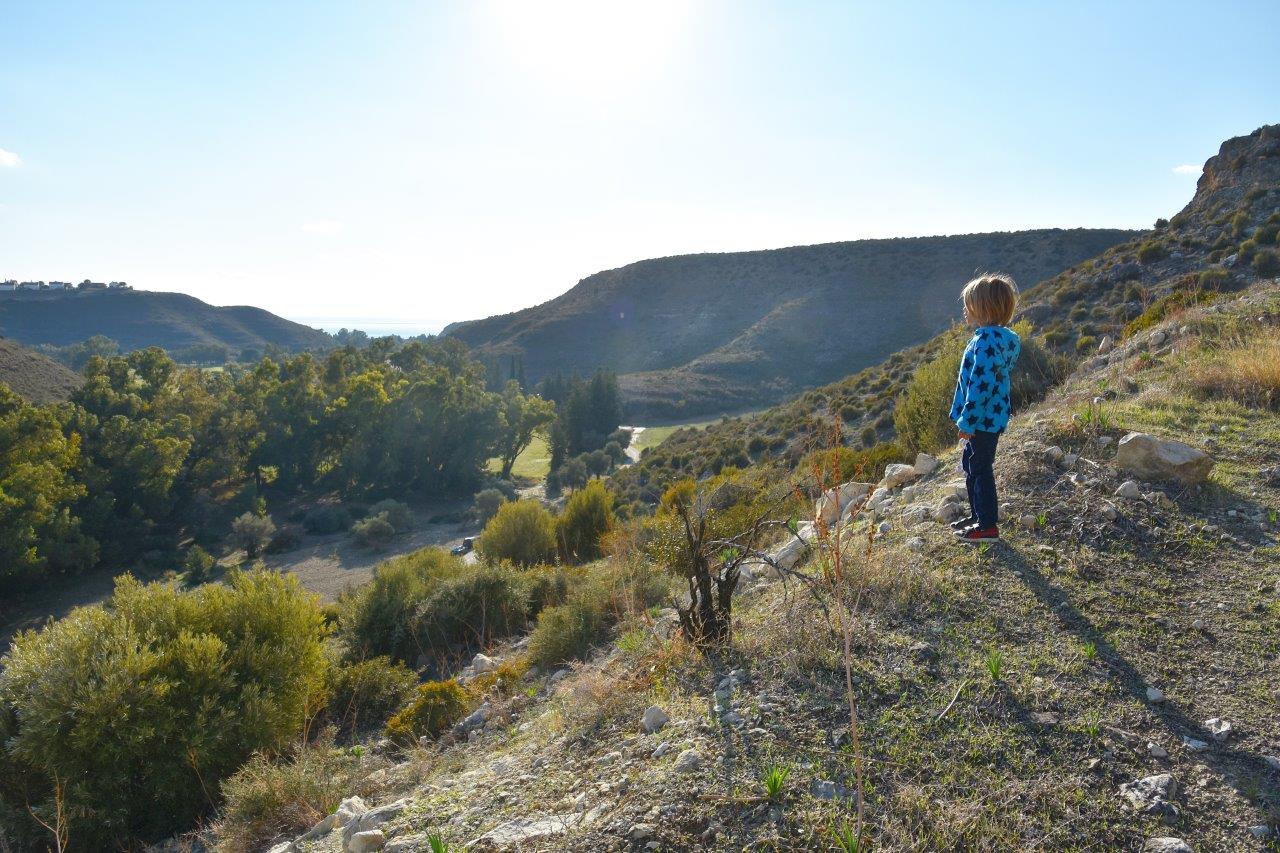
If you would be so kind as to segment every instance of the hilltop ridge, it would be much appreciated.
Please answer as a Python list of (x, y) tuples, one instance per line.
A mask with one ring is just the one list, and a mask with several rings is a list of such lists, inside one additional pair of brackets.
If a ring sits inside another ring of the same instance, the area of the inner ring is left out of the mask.
[(945, 327), (954, 313), (955, 285), (984, 268), (1002, 268), (1027, 286), (1133, 236), (1136, 232), (1107, 229), (1046, 229), (1033, 231), (854, 241), (746, 252), (676, 256), (646, 260), (593, 274), (550, 302), (512, 313), (452, 325), (444, 330), (488, 357), (518, 357), (530, 382), (557, 373), (589, 373), (601, 367), (618, 373), (629, 417), (670, 417), (738, 410), (774, 401), (879, 361), (903, 347), (923, 341)]

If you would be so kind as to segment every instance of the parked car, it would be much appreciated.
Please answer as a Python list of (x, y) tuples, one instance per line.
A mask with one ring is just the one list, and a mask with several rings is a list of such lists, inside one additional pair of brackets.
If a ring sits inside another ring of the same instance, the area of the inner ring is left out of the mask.
[(466, 554), (473, 550), (474, 544), (473, 538), (464, 538), (462, 543), (452, 548), (450, 553), (455, 556), (461, 556)]

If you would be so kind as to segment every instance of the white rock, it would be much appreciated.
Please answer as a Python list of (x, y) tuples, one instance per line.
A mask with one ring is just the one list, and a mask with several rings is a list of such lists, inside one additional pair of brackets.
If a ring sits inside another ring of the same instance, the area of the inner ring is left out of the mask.
[(1110, 352), (1114, 345), (1112, 337), (1108, 335), (1104, 335), (1099, 344), (1097, 352), (1103, 354)]
[(367, 853), (380, 850), (385, 846), (386, 839), (382, 830), (374, 829), (355, 833), (343, 849), (348, 853)]
[(627, 838), (633, 841), (641, 841), (649, 838), (653, 836), (655, 829), (653, 825), (645, 823), (636, 823), (627, 831)]
[(644, 713), (641, 720), (641, 726), (646, 733), (652, 733), (657, 731), (664, 727), (669, 721), (669, 716), (663, 709), (655, 705), (649, 707)]
[(491, 708), (490, 703), (486, 702), (461, 721), (459, 725), (462, 729), (467, 730), (482, 728), (487, 722), (491, 713)]
[(472, 841), (469, 847), (484, 850), (514, 850), (523, 849), (550, 838), (564, 834), (582, 820), (582, 816), (576, 812), (567, 814), (553, 815), (538, 819), (524, 817), (505, 822)]
[[(343, 830), (344, 846), (354, 849), (356, 838), (378, 829), (381, 825), (398, 816), (410, 805), (407, 800), (402, 799), (394, 802), (370, 809), (359, 815), (353, 817), (345, 826)], [(375, 847), (366, 846), (363, 850), (371, 850), (380, 849), (381, 844)], [(366, 840), (365, 844), (371, 844), (375, 840), (371, 837)]]
[(284, 841), (272, 846), (266, 853), (297, 853), (298, 847), (294, 841)]
[(926, 476), (936, 469), (938, 462), (937, 458), (929, 454), (920, 451), (917, 455), (914, 466), (915, 472), (917, 477), (922, 477)]
[(1148, 480), (1161, 480), (1176, 479), (1185, 484), (1194, 484), (1202, 482), (1207, 478), (1215, 462), (1208, 454), (1182, 442), (1160, 439), (1149, 434), (1133, 432), (1126, 435), (1118, 443), (1115, 460), (1118, 466)]
[(1114, 493), (1116, 497), (1132, 500), (1138, 500), (1142, 498), (1141, 489), (1137, 482), (1132, 480), (1127, 480), (1118, 487)]
[(308, 832), (301, 836), (299, 840), (311, 840), (319, 838), (329, 834), (335, 826), (338, 817), (337, 813), (332, 813), (327, 816), (315, 824)]
[(1186, 736), (1182, 736), (1182, 744), (1191, 752), (1200, 752), (1208, 749), (1208, 743), (1202, 740)]
[(948, 524), (967, 515), (967, 511), (964, 506), (952, 496), (947, 497), (949, 498), (944, 498), (934, 509), (934, 518), (940, 523)]
[(1205, 620), (1201, 618), (1197, 618), (1193, 620), (1192, 627), (1194, 630), (1201, 631), (1205, 630), (1206, 626)]
[(663, 742), (654, 750), (651, 757), (654, 759), (660, 759), (669, 752), (672, 747), (670, 742)]
[(1045, 454), (1048, 459), (1055, 464), (1061, 461), (1064, 457), (1065, 453), (1061, 447), (1054, 445), (1045, 449)]
[(1151, 347), (1158, 347), (1165, 343), (1168, 338), (1168, 336), (1164, 330), (1156, 330), (1151, 335), (1149, 339), (1149, 343)]
[(679, 772), (690, 772), (698, 770), (703, 766), (703, 759), (700, 753), (694, 748), (688, 748), (678, 755), (674, 765), (674, 769)]
[(1120, 793), (1133, 808), (1145, 813), (1162, 813), (1170, 810), (1178, 791), (1178, 786), (1174, 777), (1168, 773), (1161, 773), (1121, 785)]
[(354, 796), (341, 801), (334, 815), (333, 827), (345, 827), (351, 819), (367, 812), (369, 808), (360, 796)]
[(1142, 847), (1142, 853), (1194, 853), (1194, 849), (1182, 839), (1173, 837), (1156, 837), (1147, 840)]
[(925, 548), (925, 540), (921, 537), (916, 536), (908, 538), (905, 544), (908, 549), (915, 552), (922, 552)]
[(1168, 758), (1169, 754), (1165, 748), (1153, 742), (1148, 742), (1147, 747), (1147, 752), (1152, 758), (1161, 759)]
[(892, 489), (902, 485), (920, 476), (913, 465), (894, 463), (886, 466), (885, 473), (878, 486)]
[(815, 502), (815, 517), (829, 527), (837, 523), (851, 504), (861, 502), (872, 490), (872, 484), (867, 483), (849, 482), (828, 490)]
[(1108, 521), (1114, 521), (1118, 516), (1118, 512), (1115, 506), (1109, 503), (1103, 502), (1099, 509), (1099, 513)]
[(482, 653), (477, 653), (470, 664), (472, 671), (476, 674), (481, 674), (493, 671), (498, 668), (498, 662), (492, 658)]
[(1204, 721), (1204, 726), (1214, 740), (1218, 742), (1224, 742), (1229, 738), (1233, 731), (1233, 725), (1229, 722), (1215, 717)]
[(1165, 695), (1161, 690), (1153, 686), (1148, 686), (1146, 689), (1146, 697), (1149, 702), (1156, 703), (1163, 703), (1165, 700)]

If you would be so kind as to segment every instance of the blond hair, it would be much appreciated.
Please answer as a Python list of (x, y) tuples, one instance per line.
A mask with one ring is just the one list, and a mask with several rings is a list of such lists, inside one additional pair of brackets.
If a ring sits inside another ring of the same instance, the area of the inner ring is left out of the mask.
[(970, 316), (980, 325), (996, 325), (1007, 326), (1011, 320), (1016, 306), (1018, 291), (1014, 278), (1006, 274), (985, 272), (967, 282), (962, 291), (962, 301)]

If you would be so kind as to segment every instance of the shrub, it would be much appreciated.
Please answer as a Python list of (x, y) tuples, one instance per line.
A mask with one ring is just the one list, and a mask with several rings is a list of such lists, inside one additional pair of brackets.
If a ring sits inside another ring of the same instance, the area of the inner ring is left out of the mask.
[(1249, 239), (1242, 242), (1237, 251), (1239, 261), (1250, 261), (1255, 255), (1258, 249), (1258, 244), (1256, 240)]
[(485, 525), (496, 515), (501, 505), (507, 501), (506, 496), (496, 488), (487, 488), (474, 495), (474, 512), (480, 524)]
[(1154, 302), (1139, 316), (1127, 324), (1124, 330), (1125, 337), (1129, 337), (1156, 325), (1167, 317), (1194, 305), (1212, 302), (1218, 295), (1215, 291), (1194, 289), (1178, 289), (1167, 294)]
[(233, 520), (231, 528), (231, 541), (236, 547), (243, 548), (250, 559), (257, 556), (260, 550), (268, 544), (276, 529), (274, 524), (269, 517), (257, 515), (247, 512)]
[(446, 731), (463, 717), (467, 710), (467, 696), (462, 687), (453, 679), (445, 681), (432, 681), (419, 686), (417, 693), (411, 702), (388, 721), (386, 731), (388, 737), (402, 743), (411, 743), (421, 737), (435, 738)]
[(556, 536), (562, 560), (566, 562), (587, 562), (599, 559), (602, 554), (600, 539), (608, 532), (613, 520), (613, 497), (601, 481), (595, 480), (571, 496), (555, 524)]
[(212, 573), (217, 565), (216, 560), (211, 554), (199, 545), (193, 545), (188, 549), (183, 562), (183, 567), (186, 574), (186, 581), (188, 585), (193, 586), (203, 583)]
[(369, 510), (368, 515), (372, 516), (383, 515), (391, 526), (397, 535), (408, 531), (413, 527), (413, 514), (407, 505), (399, 501), (391, 499), (385, 499), (374, 504)]
[(1156, 231), (1162, 230), (1168, 226), (1168, 220), (1164, 218), (1159, 218), (1154, 222), (1154, 227)]
[(524, 626), (528, 610), (527, 588), (519, 574), (506, 567), (481, 566), (459, 576), (440, 582), (417, 608), (412, 618), (411, 631), (416, 643), (424, 652), (443, 657), (460, 645), (483, 646), (494, 638), (508, 635)]
[(1263, 277), (1268, 277), (1280, 275), (1280, 254), (1272, 250), (1263, 250), (1257, 252), (1253, 259), (1251, 266), (1256, 274)]
[(0, 776), (0, 799), (25, 814), (28, 801), (48, 814), (51, 779), (75, 780), (64, 789), (65, 809), (72, 822), (71, 837), (85, 849), (105, 849), (158, 840), (190, 827), (210, 806), (209, 795), (257, 750), (278, 750), (298, 735), (309, 710), (323, 690), (327, 666), (322, 619), (317, 601), (290, 576), (257, 571), (231, 573), (226, 584), (208, 584), (186, 592), (165, 584), (144, 585), (128, 576), (118, 578), (114, 594), (102, 605), (80, 608), (39, 632), (27, 631), (15, 638), (0, 677), (0, 729), (7, 772)]
[(607, 442), (615, 442), (625, 449), (630, 445), (633, 435), (631, 429), (620, 428), (610, 433), (607, 437)]
[(888, 464), (910, 461), (911, 456), (900, 444), (893, 442), (884, 442), (867, 449), (855, 450), (843, 446), (811, 453), (802, 459), (796, 468), (802, 477), (819, 471), (823, 479), (838, 477), (837, 483), (855, 480), (866, 482), (878, 482)]
[(325, 736), (313, 745), (302, 745), (286, 760), (273, 762), (261, 753), (255, 755), (232, 776), (222, 783), (221, 790), (225, 803), (216, 826), (216, 833), (221, 843), (220, 848), (238, 850), (265, 849), (269, 842), (281, 836), (296, 836), (335, 810), (341, 801), (355, 791), (363, 775), (359, 770), (361, 759), (345, 751), (333, 749), (332, 737)]
[(389, 718), (407, 703), (418, 683), (418, 678), (413, 671), (384, 655), (352, 664), (334, 667), (331, 671), (327, 716), (341, 734), (350, 735), (382, 727)]
[(1092, 335), (1083, 335), (1076, 341), (1076, 352), (1083, 353), (1090, 351), (1097, 346), (1098, 341), (1096, 337)]
[(457, 558), (440, 549), (427, 548), (381, 563), (375, 570), (373, 580), (353, 593), (344, 595), (339, 604), (342, 613), (340, 634), (346, 644), (348, 657), (357, 660), (387, 654), (396, 660), (413, 663), (423, 649), (412, 631), (413, 617), (420, 603), (425, 600), (441, 581), (467, 573), (466, 568)]
[(1222, 291), (1228, 289), (1233, 281), (1231, 273), (1221, 268), (1214, 268), (1203, 271), (1199, 274), (1197, 282), (1200, 289), (1211, 291)]
[(343, 506), (335, 504), (326, 504), (314, 508), (308, 511), (303, 518), (303, 526), (306, 531), (313, 534), (331, 534), (348, 530), (352, 523), (351, 513)]
[(495, 563), (507, 560), (521, 566), (529, 566), (551, 560), (555, 549), (554, 520), (548, 511), (537, 501), (517, 501), (503, 504), (496, 515), (485, 527), (476, 544), (476, 550), (487, 562)]
[(961, 359), (966, 340), (959, 331), (953, 330), (948, 336), (940, 355), (920, 366), (895, 404), (893, 420), (899, 440), (910, 450), (933, 451), (954, 443), (956, 439), (956, 427), (948, 418), (951, 399), (955, 388)]
[(1163, 259), (1167, 256), (1167, 251), (1162, 243), (1155, 241), (1147, 241), (1140, 246), (1137, 253), (1137, 257), (1139, 262), (1145, 265), (1157, 262)]
[(577, 489), (584, 485), (590, 476), (584, 458), (576, 457), (564, 463), (556, 473), (557, 482), (561, 488)]
[(604, 613), (589, 601), (575, 600), (567, 604), (548, 608), (540, 614), (529, 644), (529, 655), (532, 662), (540, 667), (552, 667), (584, 655), (595, 642), (605, 625)]
[(385, 547), (395, 535), (396, 531), (392, 524), (388, 521), (386, 514), (378, 514), (370, 516), (355, 523), (351, 527), (351, 531), (359, 543), (367, 547), (378, 549)]
[(607, 456), (610, 463), (610, 467), (620, 465), (627, 461), (627, 455), (622, 445), (615, 441), (610, 441), (604, 446), (603, 451)]
[(581, 457), (585, 464), (588, 472), (592, 475), (600, 476), (606, 474), (612, 468), (613, 461), (607, 452), (601, 449), (588, 452)]

